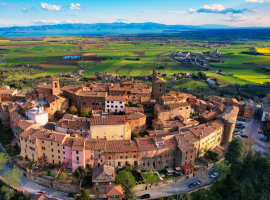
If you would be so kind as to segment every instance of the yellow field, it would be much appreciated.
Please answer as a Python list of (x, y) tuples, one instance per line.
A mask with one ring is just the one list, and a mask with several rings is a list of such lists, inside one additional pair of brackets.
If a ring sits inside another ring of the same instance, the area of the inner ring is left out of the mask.
[(259, 53), (270, 54), (270, 47), (260, 47), (262, 48), (256, 47), (257, 52)]

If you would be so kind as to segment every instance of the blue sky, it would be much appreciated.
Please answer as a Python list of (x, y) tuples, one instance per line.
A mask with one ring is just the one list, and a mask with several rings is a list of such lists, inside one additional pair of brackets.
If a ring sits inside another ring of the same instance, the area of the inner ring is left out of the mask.
[(270, 26), (270, 0), (182, 0), (110, 0), (45, 0), (40, 1), (32, 0), (0, 0), (0, 26), (21, 26), (51, 24), (74, 23), (110, 23), (115, 22), (134, 23), (151, 22), (169, 24), (199, 25), (204, 24), (222, 24), (242, 27), (253, 26)]

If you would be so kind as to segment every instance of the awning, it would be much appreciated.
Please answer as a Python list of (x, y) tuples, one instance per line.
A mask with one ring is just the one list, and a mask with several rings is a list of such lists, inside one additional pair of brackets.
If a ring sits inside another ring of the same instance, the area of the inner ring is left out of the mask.
[(166, 172), (170, 173), (174, 173), (175, 171), (170, 167), (165, 169), (168, 171)]

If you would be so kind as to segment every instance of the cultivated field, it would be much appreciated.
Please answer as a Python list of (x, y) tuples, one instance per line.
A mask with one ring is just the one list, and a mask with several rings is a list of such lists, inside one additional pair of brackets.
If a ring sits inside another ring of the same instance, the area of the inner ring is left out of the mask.
[[(201, 41), (187, 40), (178, 40), (177, 37), (159, 39), (155, 39), (156, 35), (144, 37), (131, 35), (128, 39), (124, 36), (115, 37), (111, 36), (97, 37), (61, 37), (45, 38), (40, 41), (14, 41), (8, 38), (1, 38), (0, 43), (0, 49), (8, 49), (12, 52), (0, 54), (3, 59), (12, 59), (8, 62), (0, 62), (0, 67), (3, 66), (21, 64), (28, 64), (37, 65), (44, 68), (45, 72), (39, 75), (55, 74), (61, 72), (74, 72), (79, 69), (85, 69), (85, 77), (101, 71), (107, 72), (113, 75), (124, 76), (140, 77), (151, 75), (153, 68), (164, 67), (164, 69), (157, 69), (160, 74), (167, 74), (167, 78), (168, 82), (174, 74), (187, 72), (196, 73), (202, 70), (211, 78), (215, 78), (221, 85), (236, 84), (246, 84), (250, 83), (255, 84), (262, 84), (265, 82), (270, 82), (270, 74), (266, 69), (270, 69), (270, 47), (269, 49), (270, 42), (258, 41), (236, 41), (227, 46), (217, 42), (214, 47), (207, 47), (208, 43), (207, 39)], [(209, 70), (206, 71), (194, 64), (184, 64), (170, 57), (171, 53), (176, 51), (187, 52), (214, 52), (216, 48), (223, 54), (219, 62), (210, 63)], [(182, 85), (182, 87), (208, 87), (203, 81), (191, 81)], [(62, 60), (63, 55), (79, 55), (83, 58), (80, 60)], [(250, 51), (255, 48), (259, 52), (267, 55), (254, 55), (244, 54), (241, 52)], [(217, 70), (227, 75), (216, 74)], [(175, 82), (174, 87), (180, 87)], [(34, 77), (40, 76), (35, 73)]]

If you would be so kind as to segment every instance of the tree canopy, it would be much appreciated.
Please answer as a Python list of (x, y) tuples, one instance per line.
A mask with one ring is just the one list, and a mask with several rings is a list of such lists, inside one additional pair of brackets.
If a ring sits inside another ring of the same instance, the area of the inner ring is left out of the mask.
[(6, 155), (4, 154), (6, 153), (1, 152), (0, 155), (0, 169), (3, 169), (5, 165), (8, 161), (8, 159)]
[(80, 166), (75, 170), (75, 174), (78, 178), (79, 179), (81, 180), (82, 179), (87, 175), (87, 172), (85, 168), (81, 166)]
[(130, 171), (122, 170), (119, 172), (118, 172), (115, 179), (117, 184), (121, 184), (124, 190), (125, 198), (125, 199), (129, 200), (133, 200), (136, 199), (136, 195), (134, 190), (135, 184), (136, 183), (135, 178)]
[(18, 170), (16, 169), (12, 169), (11, 171), (7, 171), (4, 175), (4, 177), (3, 177), (5, 181), (13, 186), (18, 186), (21, 182), (21, 176)]
[(91, 200), (90, 193), (89, 191), (85, 190), (83, 190), (80, 195), (76, 195), (75, 200)]

